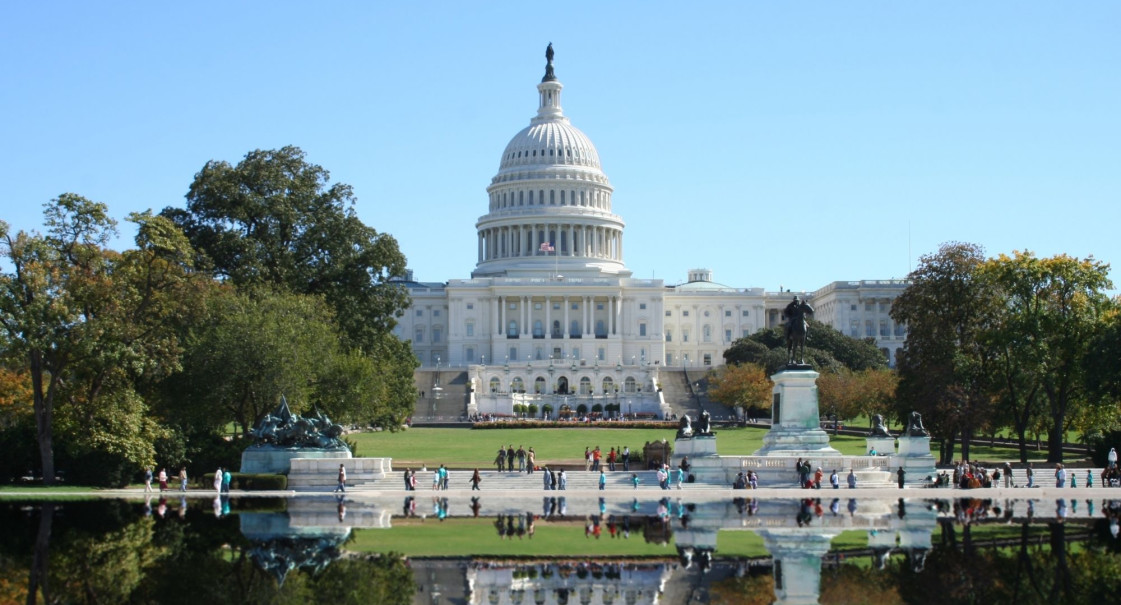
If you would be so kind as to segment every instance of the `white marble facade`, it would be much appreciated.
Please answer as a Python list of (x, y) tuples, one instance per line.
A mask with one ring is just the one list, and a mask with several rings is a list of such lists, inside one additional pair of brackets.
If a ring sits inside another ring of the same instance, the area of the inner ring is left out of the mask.
[[(410, 341), (424, 367), (519, 366), (553, 364), (626, 368), (616, 379), (640, 382), (648, 375), (643, 366), (702, 368), (723, 364), (723, 352), (737, 339), (779, 323), (781, 310), (795, 293), (732, 287), (717, 283), (708, 269), (693, 269), (683, 283), (668, 286), (662, 279), (634, 279), (624, 263), (624, 220), (612, 212), (612, 188), (590, 139), (568, 121), (560, 104), (562, 83), (549, 78), (537, 85), (540, 107), (528, 126), (513, 137), (501, 156), (499, 169), (488, 188), (488, 212), (477, 220), (477, 265), (470, 278), (436, 282), (405, 281), (413, 302), (397, 325), (397, 336)], [(891, 302), (906, 286), (902, 280), (834, 282), (814, 292), (798, 292), (816, 307), (816, 318), (850, 335), (874, 337), (892, 363), (906, 331), (888, 317)], [(530, 393), (537, 378), (525, 372), (521, 379)], [(604, 385), (593, 382), (592, 390), (602, 391)]]

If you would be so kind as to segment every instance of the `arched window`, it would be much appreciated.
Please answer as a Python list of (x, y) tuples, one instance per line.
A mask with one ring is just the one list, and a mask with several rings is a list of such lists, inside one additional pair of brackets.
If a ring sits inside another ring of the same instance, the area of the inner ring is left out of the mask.
[(544, 394), (545, 390), (545, 379), (542, 377), (537, 377), (534, 382), (534, 392), (537, 394)]
[(523, 379), (520, 377), (516, 377), (512, 380), (511, 387), (512, 392), (524, 392), (525, 388)]
[(629, 393), (634, 393), (636, 390), (636, 380), (632, 377), (627, 377), (624, 382), (624, 392)]
[(492, 377), (489, 382), (490, 392), (494, 393), (499, 391), (500, 386), (500, 380), (496, 377)]
[(585, 376), (580, 379), (579, 393), (587, 395), (592, 393), (592, 384), (590, 378)]
[(609, 394), (614, 392), (615, 388), (613, 379), (609, 376), (605, 376), (602, 382), (602, 389), (604, 394)]
[(562, 328), (559, 320), (553, 320), (552, 325), (551, 332), (552, 338), (563, 338), (563, 333)]

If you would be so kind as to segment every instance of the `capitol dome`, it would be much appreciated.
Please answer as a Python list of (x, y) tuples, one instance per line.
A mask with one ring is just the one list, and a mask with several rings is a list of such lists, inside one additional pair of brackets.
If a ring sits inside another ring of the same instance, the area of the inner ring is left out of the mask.
[(599, 155), (591, 140), (564, 115), (560, 100), (563, 86), (553, 74), (551, 44), (547, 53), (546, 75), (537, 86), (539, 102), (536, 116), (510, 140), (502, 154), (498, 171), (488, 188), (489, 212), (476, 223), (479, 241), (478, 261), (474, 276), (523, 276), (568, 275), (603, 275), (630, 276), (622, 261), (622, 233), (625, 222), (611, 211), (612, 188), (601, 167)]

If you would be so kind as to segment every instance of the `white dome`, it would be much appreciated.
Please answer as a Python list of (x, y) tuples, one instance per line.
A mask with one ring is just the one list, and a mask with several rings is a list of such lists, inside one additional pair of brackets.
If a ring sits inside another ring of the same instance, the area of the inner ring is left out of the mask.
[(535, 122), (518, 133), (513, 137), (504, 150), (500, 165), (500, 171), (512, 168), (520, 169), (529, 166), (556, 165), (579, 166), (601, 169), (598, 153), (591, 141), (583, 132), (570, 124), (567, 118), (559, 117), (547, 121)]

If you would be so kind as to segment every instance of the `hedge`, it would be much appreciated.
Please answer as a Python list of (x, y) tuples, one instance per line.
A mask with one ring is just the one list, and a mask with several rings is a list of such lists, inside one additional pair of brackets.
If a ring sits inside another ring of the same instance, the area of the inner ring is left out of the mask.
[[(287, 489), (287, 476), (270, 474), (252, 474), (232, 473), (230, 489), (250, 491), (278, 491)], [(213, 489), (214, 473), (205, 473), (198, 482), (199, 489)]]
[(621, 429), (626, 428), (665, 429), (677, 427), (679, 423), (671, 421), (609, 421), (579, 422), (575, 421), (569, 422), (562, 422), (528, 419), (517, 419), (492, 422), (479, 422), (473, 423), (472, 428), (477, 429), (515, 429), (536, 428), (579, 429), (594, 428)]

